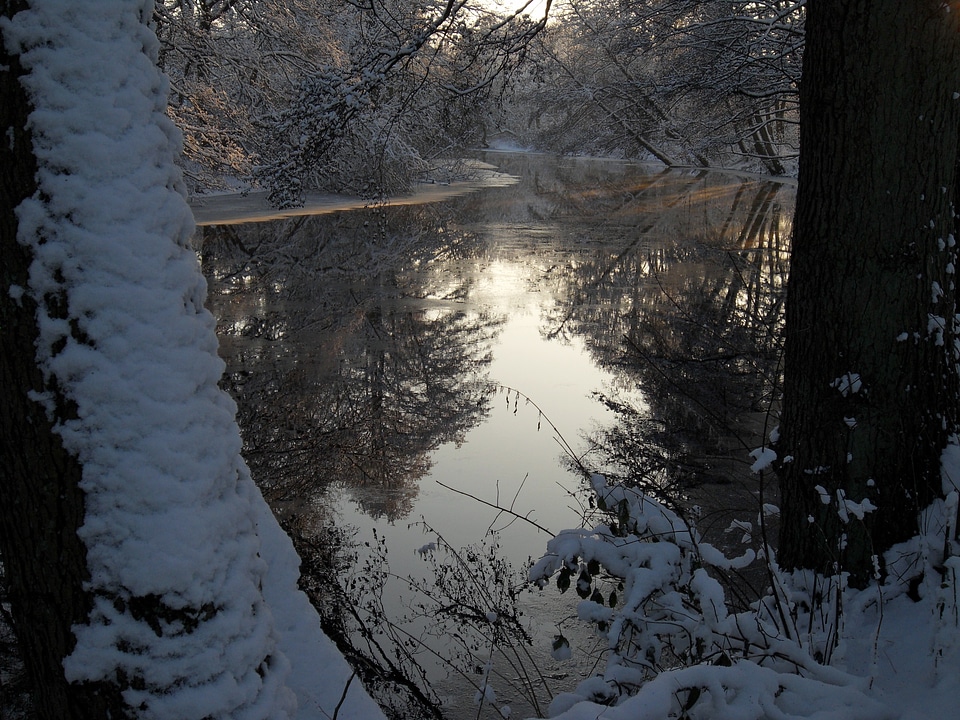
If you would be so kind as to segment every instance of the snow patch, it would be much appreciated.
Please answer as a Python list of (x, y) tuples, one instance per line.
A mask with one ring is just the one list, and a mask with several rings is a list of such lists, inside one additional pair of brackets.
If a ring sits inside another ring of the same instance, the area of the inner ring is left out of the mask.
[(849, 395), (858, 393), (862, 388), (862, 382), (859, 373), (849, 372), (831, 382), (830, 387), (837, 389), (844, 397)]
[(752, 473), (758, 473), (769, 468), (777, 459), (777, 453), (770, 448), (762, 447), (752, 450), (750, 454), (755, 460), (750, 469)]
[(937, 303), (944, 293), (938, 281), (933, 281), (931, 287), (931, 303)]
[(864, 519), (865, 514), (877, 510), (876, 506), (868, 499), (866, 498), (859, 502), (855, 502), (847, 498), (846, 493), (841, 489), (837, 489), (838, 513), (841, 519), (845, 523), (849, 521), (851, 515), (861, 521)]

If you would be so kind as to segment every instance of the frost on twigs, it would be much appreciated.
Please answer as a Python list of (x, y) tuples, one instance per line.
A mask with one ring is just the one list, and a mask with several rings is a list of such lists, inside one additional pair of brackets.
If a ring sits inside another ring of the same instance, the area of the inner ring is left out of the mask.
[[(698, 718), (829, 718), (835, 720), (880, 720), (895, 714), (865, 694), (863, 682), (816, 659), (833, 650), (818, 636), (802, 636), (799, 627), (814, 628), (802, 618), (815, 610), (808, 599), (824, 590), (779, 582), (745, 612), (731, 612), (719, 574), (746, 566), (757, 557), (752, 549), (736, 560), (727, 558), (719, 549), (701, 541), (696, 531), (665, 506), (635, 488), (608, 484), (603, 475), (592, 476), (599, 507), (607, 512), (607, 522), (588, 529), (563, 531), (547, 544), (547, 554), (531, 568), (530, 579), (544, 587), (554, 576), (561, 591), (572, 586), (573, 577), (582, 599), (577, 611), (581, 620), (594, 624), (607, 642), (607, 664), (602, 674), (583, 681), (574, 691), (556, 696), (549, 716), (573, 720), (603, 718), (630, 720), (675, 717)], [(599, 592), (601, 577), (618, 588), (612, 593)], [(749, 541), (750, 523), (732, 525)], [(553, 643), (553, 651), (566, 654), (562, 634)]]
[(319, 190), (357, 194), (368, 199), (378, 199), (384, 195), (408, 190), (416, 176), (426, 171), (429, 165), (415, 148), (396, 132), (395, 118), (386, 115), (374, 100), (387, 81), (387, 71), (379, 67), (365, 69), (358, 73), (345, 73), (342, 69), (326, 66), (302, 80), (295, 97), (288, 107), (278, 113), (266, 133), (276, 157), (257, 171), (258, 180), (267, 188), (269, 201), (280, 209), (303, 206), (306, 193)]
[(19, 239), (34, 255), (27, 291), (38, 304), (38, 361), (57, 403), (50, 402), (64, 446), (80, 460), (86, 505), (81, 537), (86, 546), (92, 609), (85, 624), (73, 628), (78, 643), (64, 664), (68, 680), (117, 682), (127, 704), (143, 718), (287, 717), (294, 698), (284, 686), (289, 664), (279, 651), (272, 617), (260, 591), (265, 574), (254, 506), (261, 501), (242, 460), (233, 402), (216, 386), (224, 365), (217, 357), (213, 318), (203, 307), (205, 285), (189, 241), (193, 226), (173, 160), (179, 139), (165, 113), (167, 82), (155, 68), (156, 38), (146, 25), (152, 3), (134, 0), (77, 3), (70, 0), (38, 0), (3, 26), (4, 38), (28, 72), (23, 81), (34, 108), (29, 120), (38, 165), (36, 194), (18, 207)]

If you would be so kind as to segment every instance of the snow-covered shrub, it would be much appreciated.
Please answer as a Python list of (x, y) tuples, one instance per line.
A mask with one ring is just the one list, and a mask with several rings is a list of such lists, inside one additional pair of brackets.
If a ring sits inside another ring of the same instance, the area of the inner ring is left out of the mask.
[[(580, 619), (595, 624), (609, 644), (604, 674), (584, 680), (573, 692), (559, 695), (551, 706), (551, 716), (573, 718), (756, 718), (891, 718), (891, 711), (864, 693), (869, 682), (824, 663), (823, 641), (842, 619), (836, 583), (824, 589), (813, 577), (797, 576), (791, 585), (782, 584), (773, 557), (768, 558), (775, 587), (745, 612), (731, 613), (718, 574), (748, 566), (757, 556), (752, 550), (733, 560), (699, 538), (696, 530), (656, 500), (627, 485), (609, 485), (601, 474), (591, 478), (599, 507), (609, 513), (608, 522), (589, 529), (564, 531), (548, 543), (546, 555), (531, 568), (530, 579), (544, 587), (554, 575), (561, 591), (575, 583), (582, 600), (577, 611)], [(600, 590), (600, 575), (614, 578), (616, 590), (608, 594)]]

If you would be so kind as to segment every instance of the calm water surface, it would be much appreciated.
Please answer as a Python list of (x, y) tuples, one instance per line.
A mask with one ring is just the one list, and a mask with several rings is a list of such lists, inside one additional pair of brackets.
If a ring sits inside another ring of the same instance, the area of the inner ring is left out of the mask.
[[(486, 538), (521, 577), (528, 557), (540, 557), (550, 532), (580, 526), (589, 507), (580, 468), (640, 484), (696, 518), (702, 530), (720, 538), (733, 515), (753, 512), (758, 490), (742, 467), (769, 427), (767, 411), (775, 401), (779, 331), (793, 188), (757, 179), (644, 167), (623, 162), (490, 153), (483, 158), (517, 180), (427, 205), (343, 210), (316, 216), (201, 228), (199, 237), (227, 369), (226, 384), (237, 400), (248, 462), (267, 498), (298, 542), (313, 593), (328, 597), (328, 611), (354, 630), (360, 617), (380, 631), (388, 624), (364, 614), (364, 603), (402, 625), (394, 640), (435, 630), (446, 639), (427, 639), (439, 653), (460, 653), (468, 678), (446, 677), (426, 651), (418, 651), (430, 687), (444, 700), (448, 717), (475, 717), (474, 690), (491, 660), (498, 707), (511, 705), (514, 718), (545, 710), (551, 693), (568, 689), (593, 668), (600, 649), (589, 630), (569, 621), (563, 631), (575, 647), (572, 661), (553, 659), (549, 645), (578, 599), (551, 589), (521, 593), (515, 604), (484, 595), (479, 586), (510, 573), (478, 547)], [(532, 642), (529, 658), (512, 660), (502, 636), (491, 656), (488, 612), (519, 613)], [(354, 642), (391, 663), (390, 632), (365, 639), (356, 631)], [(426, 602), (399, 578), (419, 577), (434, 597)], [(519, 690), (533, 685), (539, 707)], [(445, 555), (444, 546), (478, 548)], [(520, 664), (540, 669), (526, 678)], [(367, 588), (380, 577), (382, 590)]]

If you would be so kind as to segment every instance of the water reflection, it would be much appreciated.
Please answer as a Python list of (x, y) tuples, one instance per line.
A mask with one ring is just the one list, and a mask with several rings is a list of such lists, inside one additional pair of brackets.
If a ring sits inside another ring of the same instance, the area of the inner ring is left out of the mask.
[(614, 204), (609, 193), (578, 216), (584, 233), (619, 233), (623, 240), (614, 246), (607, 242), (552, 269), (545, 279), (554, 286), (553, 301), (543, 312), (543, 332), (549, 338), (584, 338), (596, 363), (619, 379), (618, 386), (643, 388), (645, 407), (626, 402), (616, 394), (598, 393), (597, 398), (618, 415), (616, 423), (595, 433), (595, 461), (608, 475), (645, 486), (682, 512), (687, 499), (684, 490), (703, 482), (728, 482), (738, 474), (736, 460), (758, 445), (775, 402), (792, 198), (791, 190), (778, 183), (745, 180), (737, 183), (708, 173), (685, 178), (678, 189), (676, 174), (659, 174)]
[(345, 488), (368, 516), (393, 520), (408, 515), (418, 491), (417, 481), (430, 470), (432, 452), (442, 444), (455, 443), (488, 412), (492, 388), (485, 371), (491, 360), (491, 343), (502, 320), (484, 312), (467, 314), (449, 305), (469, 292), (470, 279), (433, 271), (439, 258), (452, 263), (471, 251), (477, 237), (447, 230), (435, 214), (421, 208), (393, 211), (361, 210), (341, 215), (256, 224), (202, 227), (202, 259), (211, 283), (212, 308), (219, 320), (222, 354), (228, 359), (227, 388), (237, 400), (246, 459), (273, 506), (322, 493), (333, 484)]
[[(757, 491), (745, 470), (748, 454), (772, 428), (771, 412), (776, 410), (783, 305), (794, 192), (790, 185), (752, 177), (734, 177), (698, 171), (649, 170), (626, 163), (568, 159), (546, 163), (532, 156), (503, 156), (500, 169), (522, 176), (521, 185), (511, 197), (501, 195), (487, 202), (489, 243), (502, 255), (510, 244), (500, 236), (522, 237), (516, 256), (535, 269), (540, 331), (545, 340), (556, 343), (583, 343), (598, 370), (594, 397), (608, 412), (586, 440), (592, 469), (647, 487), (683, 513), (694, 504), (726, 507), (711, 520), (717, 525), (733, 511), (754, 513)], [(716, 487), (723, 485), (723, 501), (718, 503)]]
[[(775, 183), (699, 172), (653, 170), (622, 162), (491, 154), (486, 159), (521, 181), (429, 206), (360, 210), (267, 223), (203, 228), (202, 252), (229, 372), (225, 381), (237, 400), (247, 459), (264, 493), (298, 535), (301, 552), (314, 547), (329, 522), (358, 527), (358, 541), (391, 548), (389, 575), (423, 572), (423, 561), (413, 551), (431, 539), (395, 520), (423, 518), (453, 547), (482, 541), (487, 527), (503, 528), (499, 548), (517, 569), (544, 547), (543, 533), (446, 489), (449, 485), (491, 502), (516, 502), (515, 510), (556, 531), (581, 521), (576, 475), (570, 476), (554, 434), (535, 408), (503, 403), (502, 385), (515, 388), (536, 401), (585, 467), (650, 489), (685, 512), (693, 503), (706, 508), (700, 527), (721, 535), (732, 512), (756, 513), (757, 487), (739, 463), (760, 440), (775, 392), (792, 189)], [(590, 671), (551, 658), (548, 642), (567, 612), (553, 595), (523, 599), (540, 671), (557, 679)], [(449, 697), (448, 717), (476, 716), (471, 690), (438, 682), (436, 672), (424, 673), (435, 690)], [(504, 687), (497, 690), (521, 717), (533, 707)], [(324, 593), (323, 564), (305, 562), (315, 592)], [(382, 646), (383, 665), (392, 664), (402, 649)], [(443, 622), (442, 606), (427, 615), (436, 626)], [(354, 617), (358, 628), (380, 620)], [(431, 643), (418, 627), (404, 630)], [(362, 609), (355, 597), (341, 601)]]

